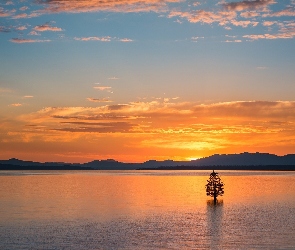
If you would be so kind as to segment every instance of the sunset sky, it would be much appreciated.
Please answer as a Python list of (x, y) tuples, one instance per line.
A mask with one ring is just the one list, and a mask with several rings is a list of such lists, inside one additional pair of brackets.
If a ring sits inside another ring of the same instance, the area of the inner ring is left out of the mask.
[(2, 0), (0, 7), (0, 159), (17, 158), (25, 160), (44, 161), (86, 162), (96, 159), (114, 159), (125, 162), (141, 162), (151, 159), (189, 160), (207, 156), (217, 153), (266, 152), (282, 155), (295, 153), (295, 0), (194, 1), (176, 0), (29, 0), (8, 1)]

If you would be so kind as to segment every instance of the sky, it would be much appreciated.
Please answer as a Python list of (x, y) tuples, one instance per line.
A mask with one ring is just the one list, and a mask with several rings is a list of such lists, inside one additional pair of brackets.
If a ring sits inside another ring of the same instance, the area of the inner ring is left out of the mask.
[(246, 152), (265, 152), (281, 155), (295, 153), (295, 0), (221, 0), (217, 1), (153, 0), (38, 0), (32, 1), (24, 0), (12, 1), (0, 0), (0, 159), (15, 158), (38, 161), (88, 162), (95, 159), (113, 159), (125, 162), (143, 162), (150, 159), (161, 160), (190, 160), (217, 154), (228, 154)]

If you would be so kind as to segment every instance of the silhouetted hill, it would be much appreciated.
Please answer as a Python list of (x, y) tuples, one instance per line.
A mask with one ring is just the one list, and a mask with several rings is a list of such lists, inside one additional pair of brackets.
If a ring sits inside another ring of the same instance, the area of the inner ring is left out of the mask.
[(94, 169), (89, 167), (85, 167), (70, 165), (58, 165), (60, 166), (54, 165), (18, 165), (4, 164), (0, 164), (0, 170), (94, 170)]
[(124, 163), (116, 161), (112, 159), (107, 159), (109, 160), (96, 160), (83, 164), (81, 164), (81, 166), (86, 167), (88, 167), (99, 170), (133, 170), (137, 168), (138, 168), (138, 164), (130, 163)]
[(250, 153), (247, 152), (239, 154), (223, 154), (221, 155), (217, 154), (207, 157), (196, 160), (191, 162), (194, 166), (210, 166), (208, 165), (217, 166), (225, 166), (223, 165), (232, 166), (241, 166), (245, 165), (250, 166), (273, 165), (295, 165), (295, 154), (291, 154), (283, 156), (278, 156), (273, 154), (263, 153)]
[(169, 160), (161, 161), (151, 160), (141, 163), (123, 163), (112, 159), (102, 160), (96, 160), (82, 164), (75, 163), (75, 164), (60, 162), (47, 162), (43, 163), (30, 161), (24, 161), (13, 158), (8, 160), (0, 160), (0, 169), (20, 169), (42, 169), (46, 170), (51, 169), (81, 169), (110, 170), (123, 170), (146, 169), (225, 169), (247, 170), (246, 169), (252, 170), (256, 169), (267, 170), (281, 170), (285, 169), (290, 170), (295, 170), (295, 154), (291, 154), (283, 156), (278, 156), (273, 154), (263, 153), (246, 153), (234, 154), (218, 154), (191, 161), (177, 161)]

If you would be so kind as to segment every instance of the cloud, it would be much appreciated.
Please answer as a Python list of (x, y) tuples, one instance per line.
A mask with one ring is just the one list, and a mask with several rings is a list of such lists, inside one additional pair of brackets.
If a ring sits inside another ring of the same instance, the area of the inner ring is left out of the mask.
[(271, 13), (264, 14), (263, 17), (275, 17), (290, 16), (295, 16), (295, 11), (294, 7), (289, 7), (283, 10)]
[(13, 1), (6, 1), (6, 4), (4, 5), (14, 5)]
[(264, 21), (263, 24), (263, 26), (267, 26), (268, 27), (273, 25), (277, 23), (276, 21)]
[(24, 11), (30, 9), (26, 6), (22, 6), (24, 7), (19, 8), (19, 10)]
[(106, 98), (99, 99), (93, 98), (87, 98), (88, 101), (93, 102), (103, 103), (112, 102), (112, 101)]
[(250, 25), (254, 27), (258, 25), (258, 22), (250, 21), (240, 21), (232, 20), (231, 23), (235, 26), (240, 26), (244, 28), (248, 27)]
[(37, 3), (44, 5), (46, 7), (40, 12), (49, 13), (70, 12), (74, 13), (85, 12), (97, 12), (101, 11), (112, 12), (151, 12), (149, 11), (158, 12), (167, 11), (167, 4), (170, 3), (180, 2), (180, 0), (116, 0), (112, 1), (106, 0), (87, 0), (83, 1), (79, 0), (70, 0), (72, 1), (64, 0), (37, 0)]
[(109, 42), (113, 41), (126, 42), (133, 42), (133, 40), (128, 38), (124, 38), (122, 39), (114, 37), (106, 36), (100, 37), (94, 36), (90, 36), (92, 37), (75, 37), (74, 40), (81, 41), (94, 41)]
[(113, 76), (115, 77), (109, 77), (108, 80), (118, 80), (120, 78)]
[(13, 10), (5, 10), (4, 8), (0, 7), (0, 17), (7, 17), (13, 15), (15, 11)]
[(187, 19), (189, 22), (194, 23), (199, 23), (211, 24), (215, 22), (216, 22), (223, 26), (227, 24), (232, 22), (233, 19), (234, 21), (237, 15), (234, 11), (224, 11), (214, 12), (202, 10), (196, 10), (198, 11), (184, 12), (178, 11), (174, 11), (170, 12), (168, 16), (169, 18), (174, 17), (178, 17)]
[(34, 27), (34, 30), (38, 32), (50, 31), (57, 32), (62, 31), (62, 29), (57, 27), (50, 26), (49, 24), (45, 24), (43, 25), (39, 25)]
[[(109, 105), (97, 107), (52, 107), (46, 108), (34, 113), (20, 116), (18, 119), (27, 125), (44, 126), (43, 131), (76, 132), (85, 133), (113, 133), (152, 134), (157, 135), (158, 140), (165, 137), (165, 140), (172, 142), (182, 137), (181, 141), (187, 143), (196, 138), (213, 138), (217, 136), (221, 138), (229, 138), (229, 135), (240, 135), (241, 139), (243, 134), (246, 134), (254, 140), (260, 134), (276, 134), (281, 135), (295, 132), (295, 102), (285, 102), (279, 101), (275, 102), (259, 101), (214, 103), (206, 105), (184, 102), (178, 102), (152, 101), (150, 102), (133, 102), (126, 104)], [(102, 121), (98, 123), (94, 121)]]
[(232, 11), (238, 11), (251, 10), (255, 10), (267, 7), (269, 5), (277, 3), (274, 1), (276, 0), (243, 0), (245, 1), (236, 2), (224, 3), (220, 4), (227, 10)]
[(259, 12), (255, 11), (246, 11), (241, 13), (240, 12), (240, 16), (244, 18), (253, 18), (257, 17), (261, 15)]
[(5, 33), (9, 33), (11, 31), (10, 28), (4, 27), (5, 26), (0, 26), (0, 34), (1, 32)]
[(96, 41), (109, 42), (111, 41), (111, 37), (109, 36), (101, 37), (97, 37), (93, 36), (95, 37), (80, 37), (82, 38), (75, 37), (74, 40), (81, 41)]
[(229, 43), (241, 43), (242, 41), (243, 40), (236, 39), (234, 40), (227, 40), (224, 42)]
[(18, 107), (23, 105), (20, 103), (14, 103), (9, 106)]
[(37, 32), (33, 30), (33, 31), (30, 32), (29, 35), (39, 36), (41, 34)]
[(30, 95), (27, 95), (23, 96), (23, 98), (33, 98), (35, 96)]
[(133, 42), (133, 40), (128, 38), (122, 38), (124, 39), (119, 39), (120, 42)]
[(19, 30), (26, 30), (27, 28), (27, 27), (23, 25), (24, 26), (20, 26), (15, 29)]
[(52, 40), (42, 40), (26, 39), (17, 38), (13, 38), (9, 40), (14, 43), (36, 43), (45, 42), (49, 42)]
[(95, 86), (92, 88), (97, 89), (102, 91), (106, 90), (110, 90), (112, 88), (108, 86)]
[(252, 40), (267, 39), (271, 40), (278, 39), (291, 39), (295, 37), (295, 29), (291, 30), (287, 30), (287, 31), (275, 34), (259, 34), (245, 35), (242, 37), (247, 38), (248, 38)]
[(79, 122), (63, 122), (64, 124), (71, 125), (71, 127), (58, 128), (54, 130), (66, 132), (70, 132), (89, 133), (126, 133), (131, 132), (132, 128), (134, 125), (132, 123), (128, 122), (109, 122), (99, 123)]
[(13, 19), (23, 19), (37, 17), (41, 15), (40, 13), (35, 13), (37, 12), (29, 14), (24, 13), (18, 14), (11, 17)]

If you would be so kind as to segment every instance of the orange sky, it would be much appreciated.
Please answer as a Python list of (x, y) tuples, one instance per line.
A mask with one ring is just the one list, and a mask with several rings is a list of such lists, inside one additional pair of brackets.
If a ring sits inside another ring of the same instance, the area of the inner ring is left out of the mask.
[(295, 102), (230, 102), (210, 104), (199, 104), (187, 102), (182, 102), (177, 99), (166, 99), (147, 102), (134, 102), (122, 105), (108, 105), (97, 107), (67, 107), (45, 108), (35, 112), (11, 117), (1, 124), (2, 144), (1, 158), (16, 157), (27, 160), (52, 161), (85, 162), (95, 159), (104, 159), (111, 158), (126, 162), (141, 162), (149, 159), (166, 160), (164, 159), (187, 160), (207, 156), (217, 153), (261, 152), (267, 152), (282, 155), (294, 152), (295, 143)]

